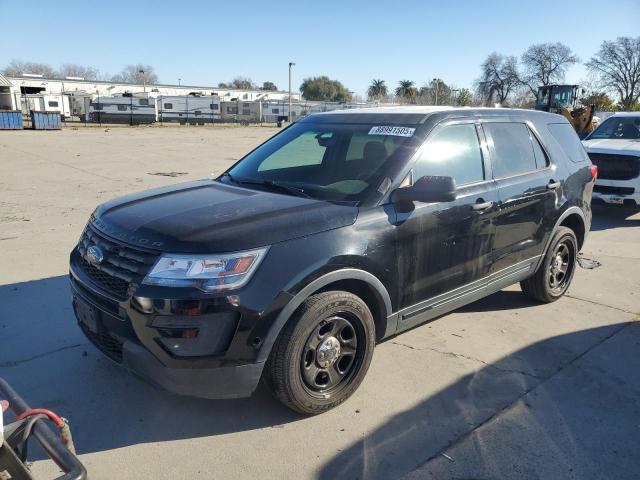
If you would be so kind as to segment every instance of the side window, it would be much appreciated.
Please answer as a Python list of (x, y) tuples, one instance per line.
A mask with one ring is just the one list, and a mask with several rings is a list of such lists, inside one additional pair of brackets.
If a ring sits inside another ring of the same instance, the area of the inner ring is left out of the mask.
[(139, 105), (144, 106), (148, 106), (149, 104), (149, 100), (147, 99), (139, 99)]
[(128, 106), (126, 105), (117, 105), (117, 110), (120, 111), (127, 111)]
[(538, 140), (534, 134), (530, 132), (530, 136), (533, 146), (537, 169), (541, 169), (546, 168), (549, 164), (548, 159), (543, 149)]
[[(258, 171), (263, 171), (314, 165), (321, 165), (327, 146), (321, 146), (317, 138), (317, 132), (312, 131), (308, 131), (283, 146), (264, 159), (258, 168)], [(327, 135), (331, 136), (331, 133), (324, 133), (323, 138)]]
[(494, 177), (498, 178), (511, 176), (534, 170), (537, 168), (533, 147), (528, 127), (522, 123), (488, 123), (483, 126), (485, 131), (489, 136), (493, 151), (492, 157)]
[(170, 110), (168, 109), (173, 109), (173, 104), (171, 103), (164, 103), (164, 109)]
[(59, 105), (60, 104), (56, 101), (49, 101), (48, 104), (49, 107), (58, 107)]
[(426, 175), (452, 176), (458, 186), (484, 180), (484, 170), (481, 149), (475, 125), (471, 124), (445, 126), (427, 139), (413, 170), (413, 176), (414, 180)]
[(556, 124), (548, 124), (548, 129), (552, 135), (557, 141), (571, 161), (577, 163), (589, 160), (586, 152), (575, 131), (571, 125), (567, 123), (560, 123)]

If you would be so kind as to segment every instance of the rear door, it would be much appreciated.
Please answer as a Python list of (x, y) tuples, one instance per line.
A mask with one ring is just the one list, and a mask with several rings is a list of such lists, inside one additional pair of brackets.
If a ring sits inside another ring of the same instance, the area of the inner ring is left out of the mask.
[(543, 253), (544, 244), (549, 226), (544, 220), (555, 210), (557, 195), (561, 195), (562, 185), (559, 175), (537, 137), (525, 122), (490, 121), (483, 124), (490, 154), (493, 176), (498, 188), (499, 202), (499, 209), (496, 222), (492, 272), (508, 272), (529, 268), (533, 260)]

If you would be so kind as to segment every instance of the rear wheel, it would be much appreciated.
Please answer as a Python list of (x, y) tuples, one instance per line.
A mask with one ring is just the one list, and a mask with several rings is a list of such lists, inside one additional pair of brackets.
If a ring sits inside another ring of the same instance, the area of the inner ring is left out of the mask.
[(371, 312), (362, 299), (348, 292), (338, 291), (329, 291), (314, 295), (305, 301), (284, 328), (274, 346), (265, 369), (266, 382), (279, 400), (295, 411), (309, 415), (319, 414), (344, 402), (359, 386), (369, 367), (375, 344), (375, 328)]
[(550, 303), (560, 298), (568, 289), (574, 275), (578, 250), (577, 238), (572, 230), (566, 227), (559, 227), (553, 236), (547, 252), (537, 272), (531, 277), (521, 282), (521, 288), (525, 294), (541, 302)]

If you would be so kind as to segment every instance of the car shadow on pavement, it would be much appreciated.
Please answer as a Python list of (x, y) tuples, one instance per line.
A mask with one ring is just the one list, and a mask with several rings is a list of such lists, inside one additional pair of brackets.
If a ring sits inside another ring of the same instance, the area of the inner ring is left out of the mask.
[(593, 216), (590, 231), (596, 231), (607, 230), (615, 228), (636, 227), (640, 226), (640, 209), (626, 206), (602, 204), (593, 204), (592, 207)]
[[(640, 418), (640, 403), (637, 398), (640, 387), (640, 357), (636, 354), (640, 341), (640, 322), (630, 322), (583, 330), (549, 338), (526, 347), (474, 371), (407, 410), (389, 417), (383, 424), (325, 462), (318, 473), (318, 478), (381, 479), (401, 478), (414, 479), (564, 478), (571, 479), (602, 478), (633, 478), (640, 469), (640, 436), (636, 419)], [(627, 337), (613, 348), (597, 350), (599, 343), (624, 330)], [(540, 373), (535, 375), (499, 366), (511, 363), (515, 359), (529, 363), (529, 369)], [(545, 362), (543, 353), (567, 351), (574, 351), (562, 362)], [(580, 352), (588, 344), (595, 354), (586, 360)]]
[(539, 306), (540, 303), (528, 297), (519, 290), (503, 290), (470, 304), (460, 308), (456, 312), (484, 312), (525, 308)]

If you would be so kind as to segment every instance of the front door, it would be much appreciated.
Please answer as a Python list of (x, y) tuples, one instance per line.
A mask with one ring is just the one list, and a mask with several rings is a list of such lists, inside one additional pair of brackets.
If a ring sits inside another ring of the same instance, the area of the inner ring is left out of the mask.
[(457, 187), (457, 200), (444, 203), (426, 203), (414, 202), (412, 206), (395, 205), (397, 238), (400, 309), (399, 329), (404, 329), (421, 322), (431, 315), (440, 298), (443, 302), (456, 295), (456, 290), (488, 275), (491, 267), (491, 256), (495, 228), (494, 223), (498, 202), (497, 187), (487, 168), (486, 152), (479, 139), (479, 128), (473, 123), (450, 123), (436, 127), (420, 150), (412, 172), (412, 178), (417, 179), (426, 175), (441, 175), (454, 177)]

